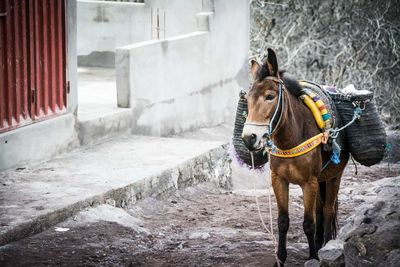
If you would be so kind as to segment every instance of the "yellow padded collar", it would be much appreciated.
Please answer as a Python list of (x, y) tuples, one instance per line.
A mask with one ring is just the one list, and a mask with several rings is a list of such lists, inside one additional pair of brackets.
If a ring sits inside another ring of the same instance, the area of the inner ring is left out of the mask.
[(278, 157), (285, 158), (291, 158), (300, 156), (312, 150), (322, 143), (326, 143), (327, 139), (327, 133), (320, 133), (297, 146), (291, 149), (287, 150), (282, 150), (276, 147), (273, 148), (268, 151), (271, 155)]

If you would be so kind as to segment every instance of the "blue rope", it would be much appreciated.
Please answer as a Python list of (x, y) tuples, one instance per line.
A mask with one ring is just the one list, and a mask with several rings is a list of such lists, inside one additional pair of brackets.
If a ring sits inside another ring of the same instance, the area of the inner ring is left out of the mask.
[(332, 142), (333, 149), (332, 154), (330, 160), (336, 165), (340, 163), (340, 160), (341, 148), (337, 142), (336, 143), (336, 139), (337, 138), (333, 139), (333, 144)]
[(331, 162), (336, 165), (340, 163), (340, 157), (341, 149), (339, 145), (337, 143), (335, 139), (333, 139), (333, 151), (330, 158), (324, 165), (321, 170), (321, 172), (325, 170)]

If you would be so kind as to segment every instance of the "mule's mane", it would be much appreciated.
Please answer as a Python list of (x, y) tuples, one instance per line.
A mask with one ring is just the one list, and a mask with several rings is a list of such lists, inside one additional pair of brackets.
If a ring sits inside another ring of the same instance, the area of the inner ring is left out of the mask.
[(302, 94), (302, 88), (297, 80), (292, 77), (288, 76), (290, 75), (284, 75), (286, 74), (285, 71), (280, 71), (280, 76), (286, 88), (291, 94), (297, 98)]
[[(285, 70), (281, 70), (280, 72), (279, 70), (279, 75), (282, 80), (283, 81), (286, 88), (291, 94), (297, 98), (298, 97), (302, 94), (301, 89), (302, 91), (302, 88), (296, 79), (295, 79), (288, 74)], [(261, 81), (267, 77), (268, 76), (270, 76), (269, 72), (266, 66), (262, 65), (257, 72), (257, 80)]]

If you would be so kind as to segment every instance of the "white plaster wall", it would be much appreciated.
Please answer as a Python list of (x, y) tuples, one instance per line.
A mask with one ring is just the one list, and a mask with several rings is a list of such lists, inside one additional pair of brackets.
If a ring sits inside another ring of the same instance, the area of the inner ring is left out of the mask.
[[(102, 1), (82, 0), (78, 0), (78, 55), (88, 55), (94, 52), (103, 52), (107, 51), (114, 52), (116, 47), (144, 41), (151, 40), (151, 8), (153, 8), (154, 19), (158, 8), (160, 16), (160, 26), (164, 28), (164, 10), (166, 15), (165, 23), (166, 33), (166, 37), (174, 36), (191, 32), (196, 30), (196, 14), (202, 10), (203, 2), (209, 0), (147, 0), (143, 3), (117, 2)], [(160, 31), (160, 37), (164, 38), (164, 33)], [(154, 20), (154, 28), (156, 25), (155, 18)]]
[[(172, 37), (196, 31), (197, 28), (196, 23), (196, 14), (202, 11), (203, 1), (207, 2), (209, 0), (145, 0), (145, 4), (147, 9), (153, 8), (154, 14), (159, 7), (161, 23), (161, 26), (163, 26), (163, 15), (165, 10), (166, 16), (165, 24), (166, 32), (166, 37)], [(161, 37), (164, 37), (163, 33), (160, 32)]]
[[(151, 41), (118, 48), (116, 57), (118, 102), (121, 107), (131, 107), (135, 109), (136, 122), (135, 133), (157, 135), (165, 135), (189, 130), (195, 128), (215, 125), (227, 121), (233, 121), (239, 90), (248, 86), (247, 65), (249, 46), (249, 4), (247, 0), (216, 0), (212, 2), (215, 13), (207, 13), (205, 17), (209, 20), (209, 31), (199, 31), (161, 41)], [(204, 14), (199, 14), (203, 19), (200, 27), (204, 29)]]
[(78, 55), (87, 55), (94, 51), (114, 51), (117, 46), (126, 45), (132, 43), (150, 39), (150, 14), (145, 5), (140, 3), (117, 2), (79, 0), (78, 0), (77, 17), (77, 29)]
[(66, 114), (54, 118), (39, 122), (7, 132), (0, 134), (0, 170), (5, 170), (14, 167), (22, 167), (26, 164), (34, 162), (38, 162), (50, 159), (64, 152), (69, 151), (79, 146), (79, 142), (77, 134), (75, 130), (75, 117), (71, 114)]

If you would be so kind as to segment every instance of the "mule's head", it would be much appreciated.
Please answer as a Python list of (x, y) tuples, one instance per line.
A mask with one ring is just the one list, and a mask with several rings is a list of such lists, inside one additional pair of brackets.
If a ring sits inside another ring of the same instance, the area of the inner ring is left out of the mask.
[(267, 138), (271, 138), (268, 134), (270, 129), (277, 120), (279, 116), (278, 112), (280, 99), (279, 98), (280, 84), (278, 66), (276, 55), (274, 51), (269, 48), (267, 57), (263, 61), (261, 65), (256, 61), (254, 59), (251, 63), (251, 71), (254, 81), (250, 90), (246, 96), (248, 107), (248, 114), (246, 122), (243, 129), (242, 138), (247, 148), (252, 151), (262, 149)]

